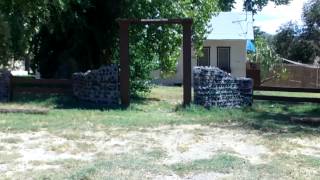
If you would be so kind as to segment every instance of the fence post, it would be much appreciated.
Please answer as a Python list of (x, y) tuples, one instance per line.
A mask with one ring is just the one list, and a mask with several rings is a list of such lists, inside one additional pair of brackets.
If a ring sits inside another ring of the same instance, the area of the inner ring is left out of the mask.
[(12, 73), (10, 77), (9, 90), (9, 100), (10, 102), (13, 101), (13, 97), (14, 87), (14, 81), (13, 83), (14, 77), (13, 79)]
[(317, 74), (316, 83), (316, 88), (319, 88), (319, 79), (320, 81), (319, 74), (320, 67), (319, 64), (316, 70), (317, 71), (316, 76)]
[(191, 37), (192, 21), (188, 22), (184, 22), (183, 25), (183, 93), (183, 105), (185, 106), (190, 105), (192, 97), (191, 86), (191, 78), (192, 80), (191, 73)]
[(130, 83), (129, 78), (130, 78), (129, 59), (129, 22), (127, 21), (119, 21), (120, 29), (120, 91), (121, 105), (124, 107), (128, 107), (130, 104), (130, 96), (129, 87)]

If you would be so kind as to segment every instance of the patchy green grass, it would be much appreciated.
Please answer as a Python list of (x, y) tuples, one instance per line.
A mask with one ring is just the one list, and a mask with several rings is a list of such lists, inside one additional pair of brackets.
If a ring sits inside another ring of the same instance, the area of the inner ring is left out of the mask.
[(3, 164), (8, 163), (14, 161), (20, 157), (22, 156), (18, 153), (4, 153), (0, 152), (0, 165)]
[(59, 164), (62, 168), (55, 170), (51, 170), (37, 171), (29, 174), (29, 176), (17, 174), (17, 177), (31, 177), (34, 179), (69, 179), (73, 180), (80, 179), (96, 180), (109, 179), (128, 179), (132, 180), (149, 179), (156, 177), (160, 179), (166, 175), (176, 174), (181, 177), (186, 177), (198, 174), (203, 174), (205, 178), (205, 175), (211, 172), (223, 174), (228, 179), (312, 179), (316, 179), (320, 176), (319, 167), (319, 158), (308, 156), (296, 156), (280, 155), (272, 160), (262, 164), (252, 164), (246, 160), (230, 154), (224, 153), (218, 154), (209, 159), (201, 159), (188, 162), (169, 165), (165, 165), (157, 163), (158, 161), (163, 155), (154, 157), (152, 153), (151, 154), (123, 155), (119, 155), (111, 157), (105, 157), (91, 163), (80, 161), (68, 160), (61, 162), (51, 162), (52, 165)]
[(267, 162), (263, 164), (251, 164), (246, 160), (233, 155), (227, 154), (219, 154), (209, 159), (197, 160), (190, 162), (175, 164), (171, 166), (174, 171), (183, 176), (190, 174), (196, 173), (215, 172), (230, 175), (228, 176), (232, 179), (236, 177), (242, 179), (316, 179), (320, 174), (319, 167), (320, 169), (320, 163), (319, 165), (320, 158), (312, 156), (298, 155), (300, 156), (291, 156), (280, 154), (271, 161)]
[(84, 166), (76, 171), (72, 172), (67, 177), (67, 179), (75, 179), (73, 180), (82, 179), (104, 179), (108, 178), (115, 179), (145, 179), (149, 177), (150, 178), (152, 174), (168, 173), (168, 169), (164, 166), (154, 163), (155, 160), (153, 156), (144, 156), (139, 155), (135, 156), (120, 156), (110, 159), (106, 159)]
[[(29, 106), (43, 108), (51, 108), (48, 115), (10, 114), (0, 114), (0, 131), (8, 130), (13, 131), (24, 131), (28, 130), (37, 131), (41, 129), (46, 129), (50, 131), (68, 129), (76, 129), (80, 130), (113, 127), (126, 127), (130, 128), (145, 127), (153, 127), (163, 125), (196, 124), (201, 124), (206, 125), (214, 123), (233, 122), (242, 123), (251, 127), (264, 130), (294, 131), (298, 130), (317, 131), (320, 129), (304, 125), (292, 123), (289, 117), (296, 116), (320, 116), (320, 109), (318, 104), (306, 103), (292, 103), (261, 101), (256, 101), (252, 107), (237, 109), (224, 109), (214, 108), (210, 110), (197, 106), (193, 105), (185, 109), (181, 108), (182, 88), (176, 87), (156, 87), (148, 97), (142, 99), (134, 100), (131, 106), (125, 110), (118, 108), (106, 108), (92, 104), (80, 102), (72, 97), (56, 96), (35, 96), (27, 95), (16, 97), (14, 103), (7, 106), (20, 106), (26, 107)], [(2, 103), (1, 106), (6, 106)]]
[(1, 140), (2, 143), (17, 144), (23, 141), (22, 140), (21, 138), (5, 138)]
[(311, 156), (298, 155), (296, 156), (291, 156), (280, 154), (269, 162), (265, 164), (254, 165), (250, 165), (248, 171), (239, 171), (239, 175), (245, 179), (302, 179), (317, 179), (320, 175), (319, 164), (312, 164), (315, 162), (319, 162), (319, 158)]
[(100, 159), (93, 162), (89, 162), (69, 160), (52, 162), (49, 164), (54, 165), (60, 164), (61, 168), (54, 170), (46, 170), (34, 172), (30, 173), (29, 176), (24, 176), (27, 174), (20, 175), (18, 174), (19, 177), (32, 177), (32, 179), (44, 179), (53, 180), (60, 179), (77, 180), (81, 179), (90, 180), (117, 179), (126, 179), (131, 180), (150, 179), (154, 175), (162, 174), (167, 173), (171, 170), (167, 168), (167, 167), (154, 162), (159, 159), (159, 152), (155, 152), (155, 154), (152, 152), (142, 155), (143, 154), (132, 155), (126, 155), (106, 156)]
[(184, 175), (192, 173), (209, 172), (229, 173), (235, 169), (244, 168), (249, 164), (247, 161), (241, 158), (232, 155), (221, 153), (223, 154), (218, 154), (213, 157), (209, 159), (205, 159), (197, 160), (189, 162), (175, 164), (170, 167), (172, 169), (176, 172), (181, 175)]

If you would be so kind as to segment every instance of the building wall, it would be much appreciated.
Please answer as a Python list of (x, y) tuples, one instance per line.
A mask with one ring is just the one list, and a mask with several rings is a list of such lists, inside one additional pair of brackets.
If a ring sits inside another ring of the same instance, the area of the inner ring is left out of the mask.
[[(230, 61), (231, 75), (234, 77), (245, 77), (246, 75), (246, 40), (205, 40), (204, 43), (204, 47), (210, 47), (210, 66), (217, 66), (217, 47), (230, 47)], [(167, 84), (173, 84), (178, 83), (176, 84), (182, 83), (183, 77), (183, 63), (182, 52), (178, 62), (176, 75), (170, 78), (165, 79), (161, 79), (158, 71), (153, 72), (151, 76), (152, 76), (156, 83)], [(192, 67), (197, 66), (197, 57), (196, 57), (194, 52), (192, 52)]]

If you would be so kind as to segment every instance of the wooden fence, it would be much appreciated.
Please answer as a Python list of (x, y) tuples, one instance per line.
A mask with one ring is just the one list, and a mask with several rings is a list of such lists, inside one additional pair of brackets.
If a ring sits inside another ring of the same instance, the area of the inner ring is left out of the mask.
[[(260, 68), (259, 64), (247, 63), (247, 77), (254, 79), (254, 91), (267, 91), (290, 92), (315, 93), (320, 93), (320, 69), (315, 67), (309, 66), (301, 66), (293, 64), (284, 64), (277, 70), (281, 71), (283, 67), (286, 69), (286, 73), (282, 74), (280, 79), (270, 78), (267, 81), (261, 82), (260, 75)], [(300, 102), (307, 102), (320, 103), (320, 98), (294, 97), (282, 96), (260, 95), (254, 95), (254, 99), (263, 100), (279, 101)], [(267, 76), (274, 77), (274, 74), (271, 73)]]
[(254, 95), (254, 99), (259, 100), (277, 101), (290, 102), (307, 102), (316, 103), (320, 103), (320, 98), (314, 98), (298, 97), (292, 97), (280, 96), (276, 96), (260, 95)]
[[(279, 96), (261, 95), (254, 95), (254, 99), (261, 100), (279, 101), (294, 102), (305, 102), (320, 103), (320, 98), (298, 97)], [(297, 88), (279, 87), (274, 87), (261, 86), (253, 88), (256, 91), (268, 91), (287, 92), (294, 92), (313, 93), (320, 93), (320, 89), (318, 88)]]
[[(264, 86), (277, 87), (281, 87), (302, 88), (320, 88), (320, 68), (312, 67), (305, 67), (297, 65), (291, 64), (283, 64), (283, 67), (280, 68), (286, 68), (286, 73), (283, 73), (280, 78), (276, 79), (274, 78), (267, 81), (262, 84)], [(271, 73), (269, 76), (273, 76)]]
[(246, 65), (246, 74), (248, 78), (252, 78), (254, 82), (254, 87), (259, 87), (261, 84), (261, 77), (260, 73), (261, 73), (260, 69), (260, 65), (255, 63), (247, 62)]
[(258, 86), (260, 87), (255, 87), (254, 90), (261, 91), (275, 91), (292, 92), (298, 92), (315, 93), (320, 93), (320, 88), (294, 88), (282, 87), (278, 87), (262, 86)]
[(13, 77), (11, 83), (12, 96), (23, 93), (38, 94), (71, 94), (72, 92), (72, 80), (60, 79), (37, 79), (22, 77)]

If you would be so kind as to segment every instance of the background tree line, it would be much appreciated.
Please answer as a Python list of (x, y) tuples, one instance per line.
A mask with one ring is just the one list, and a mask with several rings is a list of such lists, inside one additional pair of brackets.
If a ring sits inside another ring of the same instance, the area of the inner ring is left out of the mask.
[(273, 43), (276, 53), (280, 55), (281, 57), (300, 62), (305, 63), (313, 63), (316, 57), (316, 56), (320, 56), (320, 0), (310, 0), (304, 4), (302, 17), (303, 21), (303, 25), (302, 27), (293, 22), (289, 22), (281, 27), (276, 34), (273, 39)]
[(284, 58), (299, 62), (310, 64), (314, 63), (315, 58), (320, 55), (320, 0), (309, 0), (304, 4), (302, 17), (303, 21), (303, 25), (301, 26), (293, 22), (289, 22), (281, 26), (275, 35), (272, 35), (261, 31), (259, 27), (255, 27), (254, 32), (255, 38), (256, 52), (252, 53), (249, 53), (248, 57), (251, 62), (255, 62), (260, 64), (261, 70), (261, 74), (262, 82), (271, 78), (278, 78), (286, 73), (286, 69), (282, 67), (284, 61), (281, 59)]

